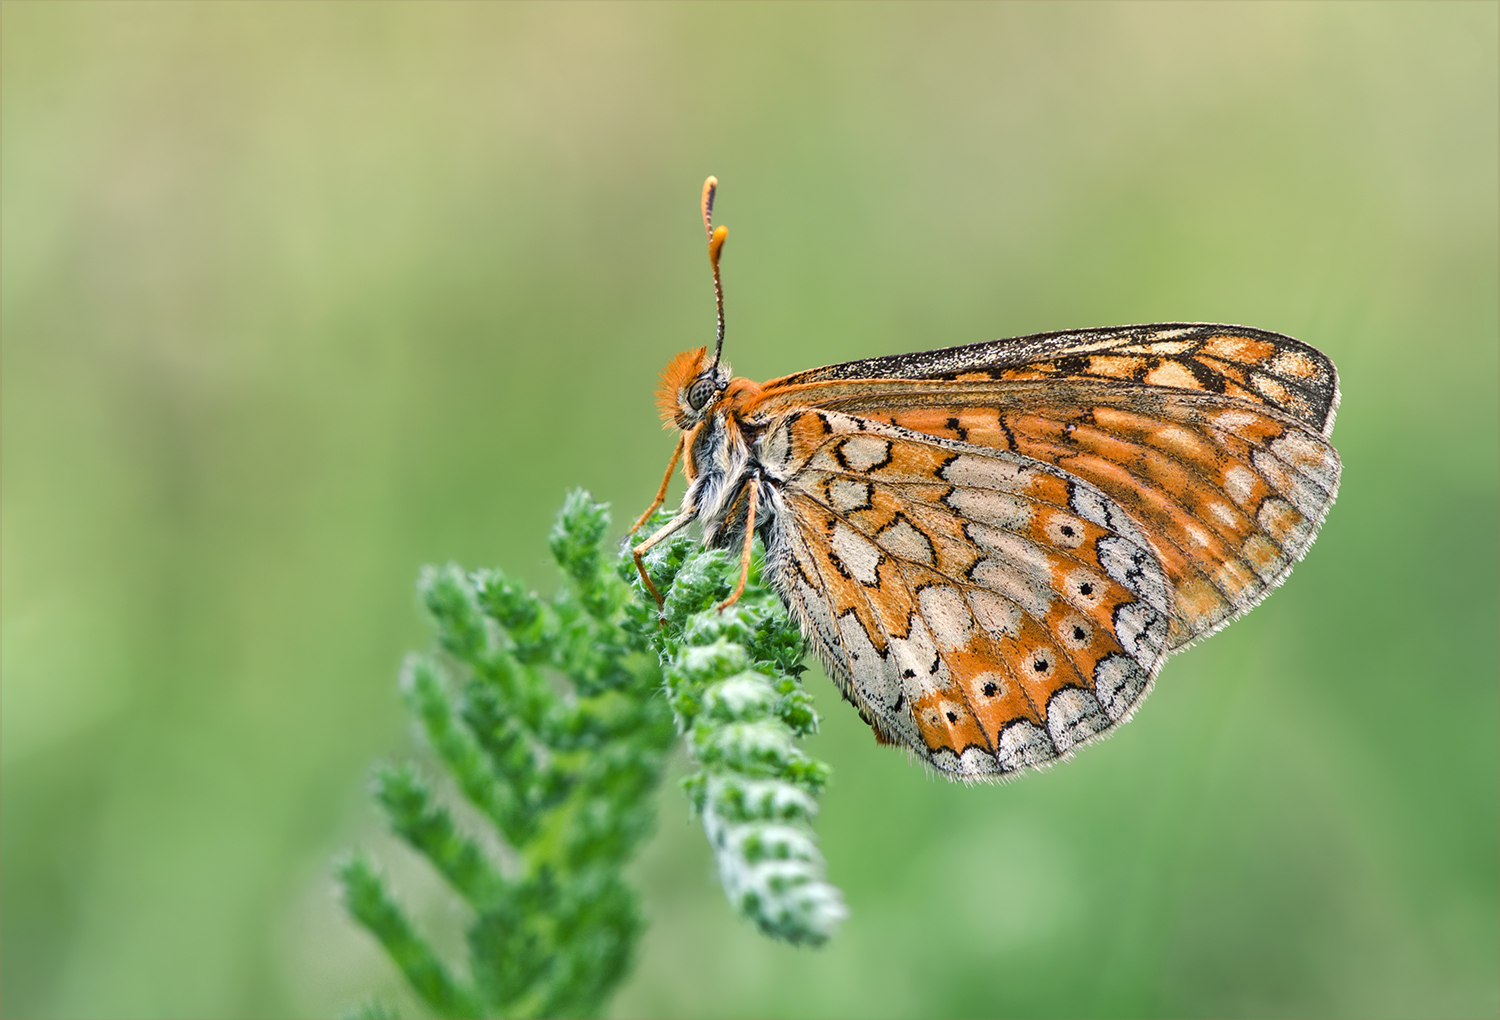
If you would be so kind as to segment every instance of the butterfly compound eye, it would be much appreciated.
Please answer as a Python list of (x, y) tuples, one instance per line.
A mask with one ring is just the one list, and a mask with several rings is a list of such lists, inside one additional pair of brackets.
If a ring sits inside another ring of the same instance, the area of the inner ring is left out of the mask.
[(687, 401), (692, 410), (700, 412), (716, 391), (716, 386), (711, 379), (700, 377), (694, 381), (688, 390)]

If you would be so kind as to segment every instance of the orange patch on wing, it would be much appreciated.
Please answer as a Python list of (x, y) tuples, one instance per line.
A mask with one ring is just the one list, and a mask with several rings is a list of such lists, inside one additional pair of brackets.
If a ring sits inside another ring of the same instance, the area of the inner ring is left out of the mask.
[(1266, 397), (1279, 404), (1289, 402), (1291, 398), (1289, 392), (1283, 384), (1269, 376), (1258, 374), (1252, 377), (1254, 388)]
[(1201, 348), (1202, 353), (1240, 363), (1257, 364), (1272, 356), (1276, 351), (1276, 347), (1273, 343), (1244, 336), (1228, 335), (1218, 335), (1204, 341)]
[(1087, 452), (1080, 452), (1065, 459), (1067, 469), (1098, 486), (1138, 518), (1149, 518), (1150, 531), (1160, 533), (1183, 549), (1198, 547), (1212, 549), (1218, 559), (1230, 555), (1217, 540), (1205, 540), (1205, 530), (1186, 513), (1184, 508), (1156, 485), (1135, 478), (1127, 468), (1099, 455)]
[(1239, 408), (1209, 415), (1206, 422), (1221, 433), (1213, 437), (1220, 443), (1226, 445), (1233, 444), (1232, 448), (1241, 451), (1241, 459), (1247, 458), (1250, 445), (1261, 447), (1284, 434), (1286, 430), (1282, 424), (1267, 416)]
[(1174, 498), (1194, 519), (1183, 521), (1183, 526), (1197, 546), (1218, 550), (1218, 546), (1200, 538), (1205, 527), (1225, 540), (1231, 548), (1240, 544), (1255, 529), (1252, 521), (1225, 501), (1223, 491), (1208, 480), (1217, 477), (1224, 458), (1211, 458), (1205, 444), (1192, 433), (1179, 426), (1167, 426), (1147, 435), (1147, 440), (1169, 448), (1185, 445), (1190, 453), (1199, 455), (1197, 462), (1171, 457), (1155, 448), (1139, 445), (1094, 428), (1079, 426), (1072, 431), (1071, 439), (1080, 450), (1095, 454), (1115, 464), (1131, 465), (1139, 476)]
[(1263, 574), (1272, 574), (1284, 567), (1287, 560), (1280, 547), (1260, 534), (1253, 534), (1244, 543), (1241, 550), (1244, 557)]
[(1001, 741), (1001, 730), (1020, 718), (1039, 724), (1044, 722), (1009, 668), (997, 651), (989, 655), (971, 654), (961, 660), (970, 668), (960, 675), (959, 684), (974, 709), (974, 713), (990, 747), (997, 747)]
[(967, 700), (990, 748), (998, 746), (999, 733), (1008, 724), (1018, 719), (1024, 719), (1040, 725), (1044, 721), (1034, 710), (1014, 675), (1011, 666), (985, 635), (977, 634), (969, 647), (945, 654), (951, 672)]
[(1306, 518), (1285, 500), (1277, 499), (1264, 501), (1257, 516), (1261, 524), (1273, 539), (1284, 545), (1306, 525)]
[[(1101, 488), (1147, 528), (1148, 532), (1165, 540), (1153, 543), (1166, 575), (1177, 588), (1189, 583), (1206, 583), (1206, 578), (1218, 574), (1222, 564), (1234, 558), (1234, 553), (1215, 532), (1197, 521), (1181, 506), (1155, 487), (1143, 484), (1125, 468), (1099, 456), (1053, 447), (1051, 451), (1037, 450), (1033, 455), (1054, 459), (1069, 471)], [(1228, 608), (1222, 597), (1206, 587), (1202, 598), (1214, 602), (1226, 613)]]
[[(963, 407), (957, 412), (960, 428), (971, 434), (977, 431), (998, 431), (999, 412), (993, 407)], [(974, 442), (970, 437), (967, 441)]]
[(1247, 377), (1243, 367), (1215, 358), (1204, 356), (1200, 356), (1195, 359), (1201, 364), (1243, 385), (1247, 383)]
[(1128, 357), (1105, 355), (1091, 355), (1089, 359), (1089, 373), (1091, 374), (1123, 379), (1133, 379), (1137, 373), (1144, 369), (1146, 362), (1142, 357)]
[(957, 426), (961, 424), (958, 417), (958, 412), (947, 408), (938, 407), (909, 410), (897, 413), (892, 419), (893, 424), (910, 430), (947, 438), (958, 438)]
[(875, 587), (866, 589), (862, 594), (870, 602), (879, 625), (886, 633), (901, 634), (906, 632), (914, 609), (910, 592), (901, 576), (900, 567), (888, 556), (884, 556), (877, 569), (879, 584)]
[(1159, 419), (1108, 406), (1096, 406), (1091, 416), (1098, 427), (1151, 447), (1183, 461), (1200, 470), (1211, 472), (1218, 470), (1222, 461), (1222, 454), (1208, 439), (1188, 426), (1175, 423), (1165, 423)]
[[(1205, 580), (1193, 578), (1178, 584), (1176, 594), (1176, 617), (1187, 624), (1186, 631), (1193, 634), (1202, 629), (1206, 621), (1222, 619), (1228, 609), (1221, 595)], [(1179, 633), (1178, 619), (1173, 619), (1173, 634)]]
[(808, 412), (799, 414), (792, 420), (788, 429), (791, 445), (791, 463), (804, 463), (828, 438), (830, 431), (824, 419), (818, 413)]
[[(1011, 722), (1021, 718), (1044, 726), (1046, 701), (1054, 687), (1054, 681), (1048, 678), (1056, 674), (1058, 657), (1054, 651), (1046, 655), (1047, 675), (1038, 676), (1034, 666), (1037, 649), (1049, 647), (1045, 633), (1038, 624), (1023, 616), (1018, 635), (979, 632), (973, 645), (986, 651), (960, 658), (949, 666), (950, 674), (956, 674), (955, 664), (971, 666), (975, 672), (963, 674), (957, 686), (963, 689), (979, 712), (985, 734), (991, 747), (997, 746), (1000, 731)], [(993, 684), (995, 688), (993, 695), (986, 692), (987, 684)], [(977, 697), (972, 690), (975, 686), (978, 690)]]
[(1210, 471), (1219, 466), (1220, 458), (1212, 445), (1200, 434), (1187, 427), (1173, 423), (1167, 424), (1138, 436), (1139, 441), (1168, 456), (1173, 457), (1193, 467)]
[(1222, 562), (1213, 572), (1212, 579), (1216, 587), (1237, 603), (1248, 591), (1262, 587), (1259, 575), (1244, 563), (1239, 557)]
[(1143, 381), (1151, 385), (1192, 390), (1202, 390), (1203, 386), (1192, 373), (1177, 361), (1163, 361), (1144, 376)]
[(979, 445), (995, 445), (987, 440), (991, 433), (997, 433), (999, 412), (994, 408), (978, 406), (944, 406), (938, 405), (899, 412), (892, 420), (894, 424), (913, 431), (949, 439), (954, 439)]
[(1111, 626), (1112, 620), (1101, 621), (1096, 615), (1082, 614), (1070, 604), (1060, 600), (1053, 605), (1046, 622), (1049, 634), (1073, 665), (1080, 676), (1091, 676), (1095, 665), (1104, 655), (1122, 650), (1113, 636)]
[(923, 741), (931, 751), (946, 748), (960, 755), (968, 746), (990, 747), (980, 724), (963, 700), (962, 696), (956, 688), (948, 691), (933, 692), (911, 700), (910, 707)]
[(1259, 395), (1244, 387), (1234, 382), (1226, 380), (1224, 391), (1224, 395), (1232, 397), (1241, 398), (1253, 401), (1257, 403), (1264, 403), (1263, 399)]
[(1273, 359), (1270, 365), (1271, 370), (1283, 375), (1305, 380), (1317, 379), (1321, 374), (1319, 366), (1310, 358), (1298, 351), (1284, 351)]
[(1020, 636), (1015, 640), (1021, 651), (1015, 670), (1030, 701), (1044, 717), (1048, 701), (1056, 691), (1066, 686), (1092, 687), (1092, 683), (1085, 684), (1071, 660), (1056, 647), (1055, 640), (1042, 625), (1026, 616), (1023, 622)]
[(1029, 487), (1029, 494), (1039, 501), (1062, 507), (1069, 506), (1069, 489), (1067, 480), (1051, 473), (1037, 472), (1034, 476)]

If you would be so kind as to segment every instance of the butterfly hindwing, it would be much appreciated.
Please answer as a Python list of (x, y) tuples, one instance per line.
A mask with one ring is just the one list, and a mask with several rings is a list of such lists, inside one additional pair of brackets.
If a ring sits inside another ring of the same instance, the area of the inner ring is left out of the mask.
[(1147, 688), (1166, 651), (1172, 596), (1159, 562), (1129, 517), (1102, 491), (1034, 459), (837, 413), (810, 411), (785, 416), (768, 428), (760, 445), (761, 461), (781, 497), (772, 544), (772, 574), (832, 673), (879, 732), (907, 745), (945, 772), (969, 778), (1011, 772), (1057, 758), (1124, 718)]

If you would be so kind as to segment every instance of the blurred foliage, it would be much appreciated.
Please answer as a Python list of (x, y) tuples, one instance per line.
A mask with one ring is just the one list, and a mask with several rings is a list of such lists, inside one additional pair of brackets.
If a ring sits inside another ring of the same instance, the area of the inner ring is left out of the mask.
[(1263, 607), (1169, 664), (1134, 723), (1064, 767), (1000, 788), (940, 784), (874, 740), (815, 670), (806, 678), (824, 718), (805, 749), (833, 766), (817, 828), (852, 913), (817, 953), (771, 943), (725, 910), (711, 850), (668, 782), (657, 795), (661, 828), (628, 871), (650, 926), (613, 1008), (623, 1015), (1493, 1015), (1500, 1010), (1500, 736), (1497, 732), (1500, 305), (1500, 81), (1495, 4), (420, 5), (56, 4), (6, 0), (0, 9), (0, 1008), (11, 1016), (327, 1015), (372, 991), (408, 1016), (421, 1012), (378, 947), (350, 926), (331, 892), (326, 861), (343, 846), (368, 846), (443, 959), (461, 958), (469, 915), (370, 809), (361, 784), (370, 760), (408, 746), (405, 712), (386, 678), (427, 637), (407, 587), (422, 563), (502, 563), (535, 577), (560, 494), (578, 483), (618, 506), (645, 506), (671, 449), (650, 408), (657, 364), (713, 336), (713, 305), (695, 200), (705, 174), (721, 179), (716, 214), (728, 227), (726, 357), (757, 379), (833, 362), (1061, 328), (1184, 319), (1238, 322), (1292, 334), (1330, 353), (1342, 372), (1342, 494), (1311, 554)]

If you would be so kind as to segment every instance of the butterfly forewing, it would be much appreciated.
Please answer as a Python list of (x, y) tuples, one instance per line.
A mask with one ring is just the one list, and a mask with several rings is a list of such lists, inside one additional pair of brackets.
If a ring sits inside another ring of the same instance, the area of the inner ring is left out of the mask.
[(904, 380), (936, 383), (938, 392), (1020, 381), (1098, 381), (1216, 394), (1290, 415), (1325, 438), (1331, 431), (1339, 397), (1336, 372), (1330, 360), (1314, 348), (1288, 336), (1244, 327), (1213, 324), (1160, 324), (1049, 333), (904, 355), (868, 359), (811, 370), (766, 383), (766, 397), (787, 396), (802, 404), (820, 406), (846, 392), (857, 394), (871, 382)]

